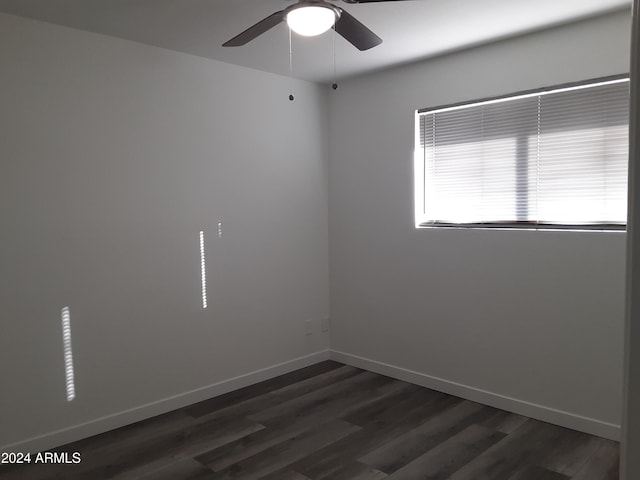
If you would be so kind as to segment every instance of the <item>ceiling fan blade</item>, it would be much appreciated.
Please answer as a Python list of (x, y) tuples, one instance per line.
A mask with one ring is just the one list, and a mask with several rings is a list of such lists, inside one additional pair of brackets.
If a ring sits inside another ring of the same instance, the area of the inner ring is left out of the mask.
[(379, 37), (354, 17), (341, 8), (340, 18), (335, 22), (334, 30), (361, 51), (367, 50), (382, 43), (382, 39)]
[(225, 47), (242, 46), (282, 22), (284, 18), (283, 11), (278, 11), (260, 21), (226, 42), (221, 46)]

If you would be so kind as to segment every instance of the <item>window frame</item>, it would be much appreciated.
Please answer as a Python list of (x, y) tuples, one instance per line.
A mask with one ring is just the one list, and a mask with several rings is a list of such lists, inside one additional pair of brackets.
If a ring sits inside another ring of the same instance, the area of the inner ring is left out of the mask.
[[(627, 222), (623, 224), (613, 223), (583, 224), (573, 224), (547, 223), (530, 220), (454, 223), (442, 222), (424, 222), (420, 217), (418, 205), (423, 202), (426, 196), (424, 180), (424, 156), (420, 155), (421, 149), (420, 117), (431, 112), (449, 110), (518, 99), (575, 89), (595, 87), (601, 84), (619, 81), (629, 81), (631, 76), (627, 73), (613, 75), (548, 86), (506, 94), (424, 108), (415, 110), (414, 121), (415, 128), (414, 139), (414, 216), (416, 229), (468, 229), (513, 230), (572, 231), (626, 232)], [(422, 185), (419, 189), (418, 168), (419, 161), (423, 164), (421, 168), (423, 174)]]

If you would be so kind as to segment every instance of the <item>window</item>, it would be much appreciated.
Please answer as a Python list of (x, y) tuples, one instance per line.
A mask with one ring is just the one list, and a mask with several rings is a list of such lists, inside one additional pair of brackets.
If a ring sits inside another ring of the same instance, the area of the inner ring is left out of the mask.
[(618, 78), (453, 106), (420, 111), (416, 115), (415, 200), (416, 226), (497, 227), (517, 228), (624, 229), (626, 221), (627, 199), (629, 78)]

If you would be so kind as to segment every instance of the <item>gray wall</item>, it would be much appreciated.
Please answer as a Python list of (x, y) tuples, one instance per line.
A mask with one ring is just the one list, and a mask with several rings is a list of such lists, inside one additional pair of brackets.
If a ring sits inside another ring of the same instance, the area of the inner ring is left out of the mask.
[[(320, 332), (319, 320), (328, 314), (327, 139), (327, 101), (324, 89), (305, 82), (294, 82), (295, 102), (288, 101), (290, 79), (138, 44), (0, 14), (0, 263), (0, 447), (156, 402), (329, 348), (327, 335)], [(63, 306), (70, 306), (77, 399), (66, 402), (60, 312)], [(205, 230), (208, 259), (209, 309), (201, 309), (198, 231)], [(305, 336), (303, 322), (307, 318), (314, 319), (314, 335)], [(217, 238), (217, 222), (223, 221), (223, 237)]]
[(470, 50), (386, 72), (342, 82), (331, 99), (331, 156), (329, 169), (330, 275), (332, 322), (331, 348), (362, 365), (384, 367), (387, 371), (404, 372), (449, 389), (582, 428), (615, 438), (619, 430), (621, 407), (624, 308), (625, 234), (601, 233), (425, 229), (415, 230), (413, 215), (413, 174), (414, 110), (563, 83), (628, 72), (630, 15), (624, 12)]
[[(294, 361), (329, 347), (327, 336), (319, 331), (319, 319), (329, 314), (327, 236), (330, 231), (332, 349), (377, 365), (384, 365), (486, 395), (561, 413), (560, 417), (585, 418), (592, 429), (608, 435), (620, 422), (622, 366), (625, 234), (607, 233), (416, 230), (413, 225), (413, 109), (628, 71), (629, 15), (620, 13), (341, 83), (328, 102), (323, 88), (295, 81), (296, 102), (288, 102), (289, 79), (150, 47), (0, 14), (0, 226), (0, 379), (0, 447), (125, 412), (145, 412), (147, 406), (271, 366)], [(65, 400), (60, 308), (71, 307), (77, 398), (69, 403)], [(201, 310), (197, 239), (200, 229), (207, 233), (209, 309)], [(303, 319), (313, 318), (314, 335), (304, 336)], [(331, 162), (327, 173), (328, 117), (331, 123)], [(330, 229), (327, 216), (327, 180), (330, 185)], [(217, 222), (223, 221), (223, 237), (217, 238)]]

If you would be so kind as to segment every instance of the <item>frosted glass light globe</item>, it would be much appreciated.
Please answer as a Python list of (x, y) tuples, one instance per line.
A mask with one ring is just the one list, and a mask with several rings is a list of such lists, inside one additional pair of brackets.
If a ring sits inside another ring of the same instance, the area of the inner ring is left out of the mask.
[(336, 14), (334, 10), (328, 7), (322, 6), (304, 6), (291, 10), (286, 17), (286, 21), (291, 30), (303, 36), (317, 36), (329, 30), (334, 24), (336, 20)]

